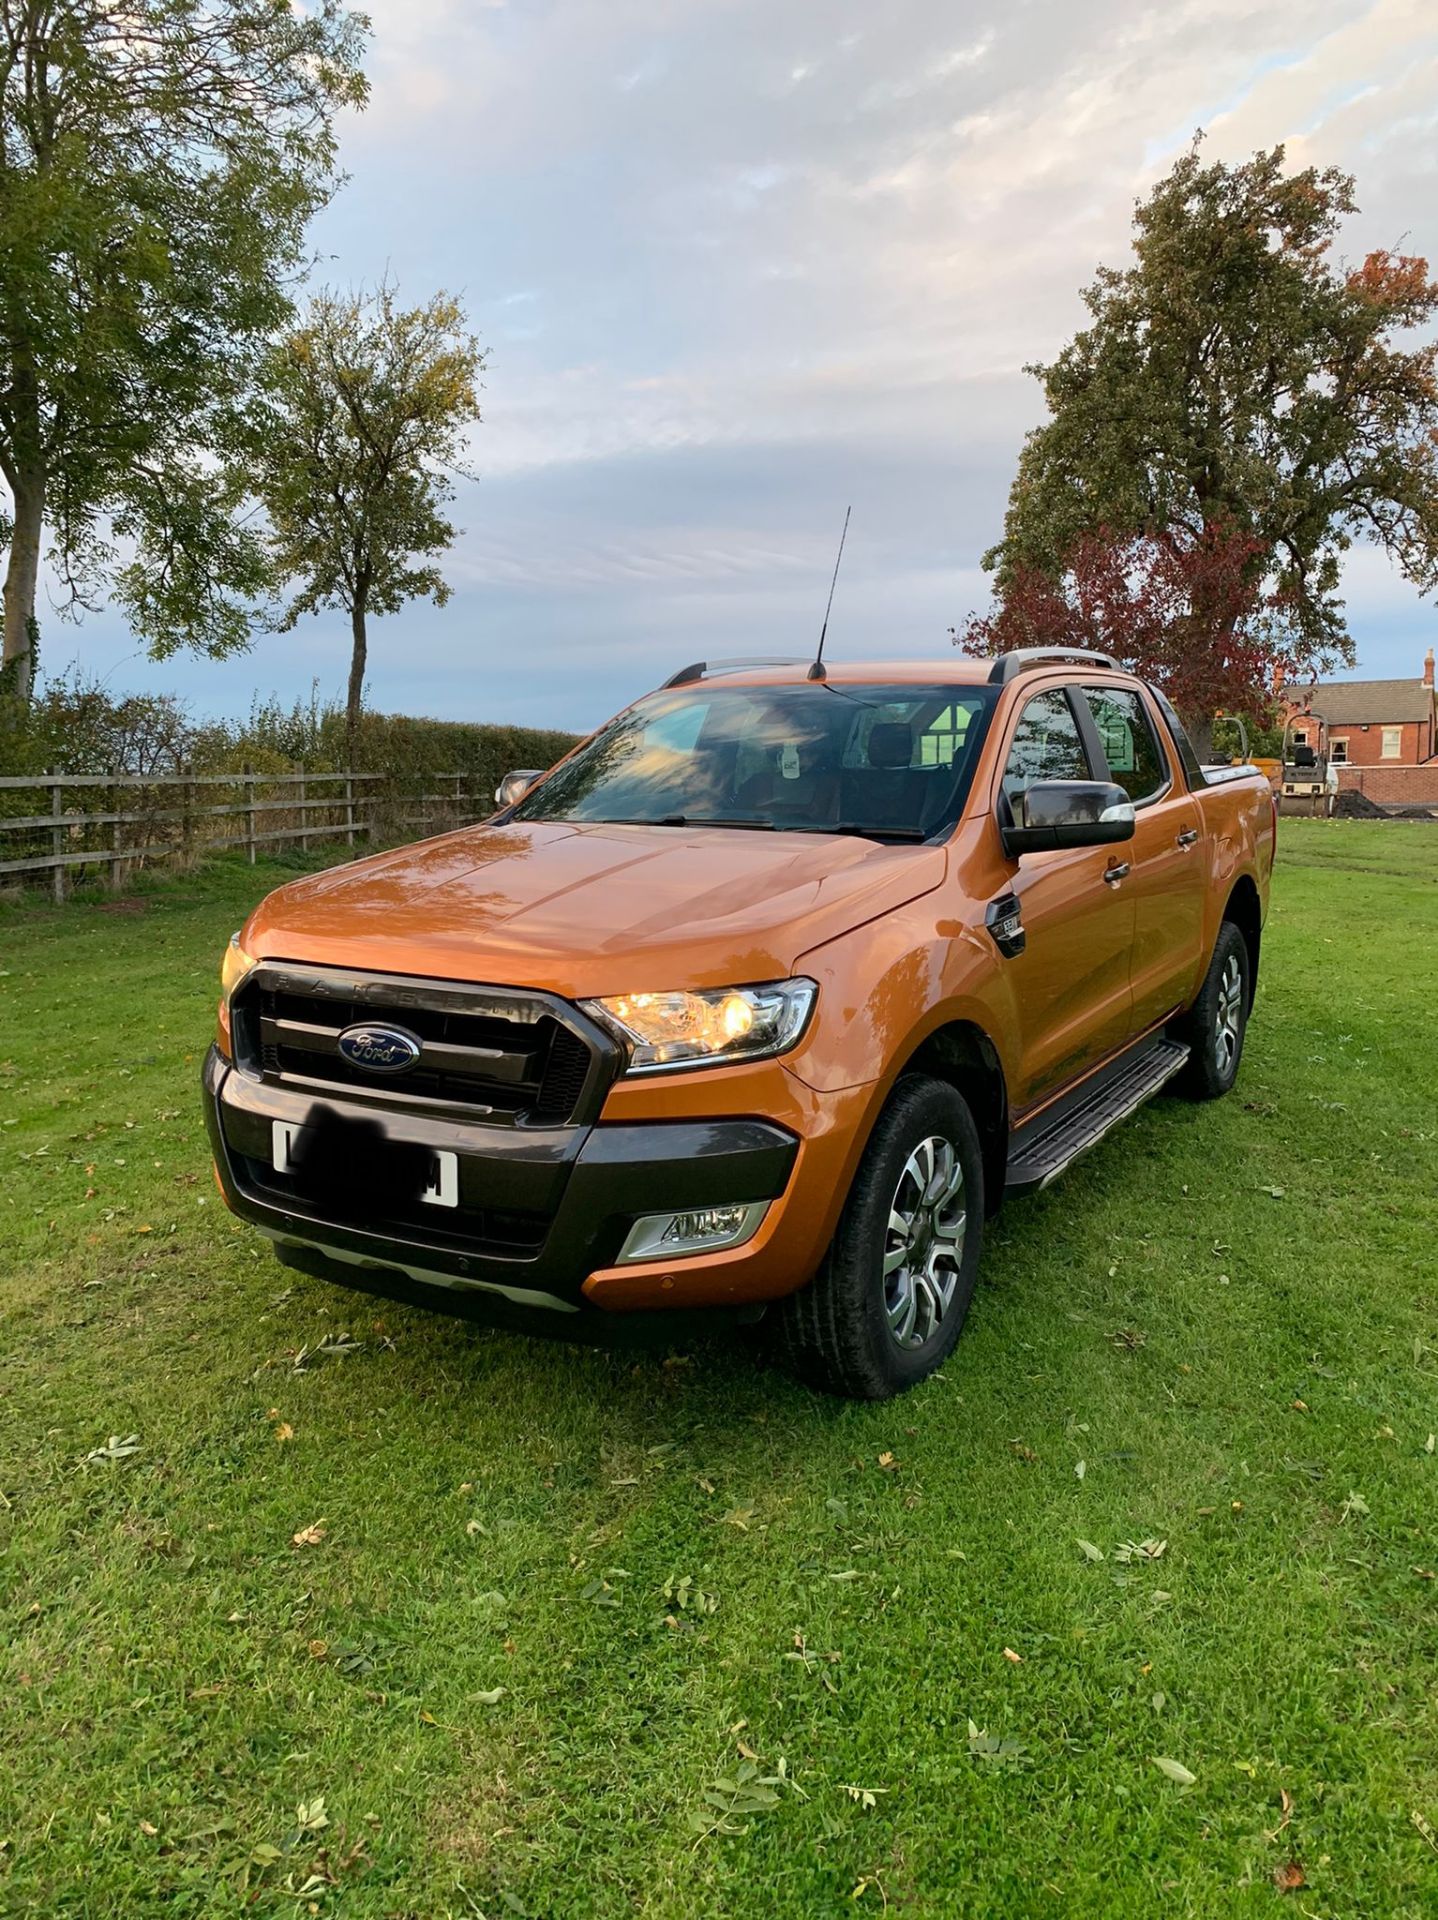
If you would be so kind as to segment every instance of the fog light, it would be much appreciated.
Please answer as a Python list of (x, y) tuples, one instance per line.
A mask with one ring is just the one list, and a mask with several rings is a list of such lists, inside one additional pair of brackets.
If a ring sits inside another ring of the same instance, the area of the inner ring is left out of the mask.
[(736, 1203), (642, 1216), (632, 1227), (619, 1254), (618, 1263), (677, 1258), (691, 1254), (717, 1251), (743, 1244), (755, 1235), (768, 1209), (769, 1201)]

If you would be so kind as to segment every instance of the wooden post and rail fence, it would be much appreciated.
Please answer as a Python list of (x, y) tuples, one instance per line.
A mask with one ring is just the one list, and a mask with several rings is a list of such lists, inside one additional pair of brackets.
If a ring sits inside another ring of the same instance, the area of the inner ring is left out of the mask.
[[(401, 780), (389, 775), (348, 770), (256, 772), (247, 762), (239, 773), (68, 774), (56, 769), (37, 775), (0, 775), (0, 884), (46, 879), (56, 901), (63, 900), (73, 877), (102, 876), (117, 890), (135, 870), (163, 863), (187, 864), (215, 852), (242, 852), (253, 865), (259, 849), (320, 844), (373, 847), (482, 821), (496, 811), (492, 789), (465, 773), (432, 773)], [(48, 811), (20, 812), (30, 794)]]

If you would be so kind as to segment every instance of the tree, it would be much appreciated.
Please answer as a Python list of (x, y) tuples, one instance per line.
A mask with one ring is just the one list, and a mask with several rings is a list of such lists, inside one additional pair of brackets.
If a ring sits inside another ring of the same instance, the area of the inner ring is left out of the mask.
[[(1005, 599), (1031, 574), (1057, 579), (1100, 528), (1119, 541), (1165, 537), (1172, 545), (1152, 549), (1161, 572), (1184, 554), (1199, 557), (1228, 535), (1250, 541), (1246, 565), (1258, 605), (1278, 606), (1307, 672), (1354, 658), (1339, 596), (1341, 556), (1356, 537), (1379, 543), (1423, 594), (1438, 586), (1438, 345), (1413, 343), (1410, 332), (1438, 315), (1438, 288), (1421, 259), (1376, 252), (1348, 271), (1331, 257), (1338, 221), (1355, 210), (1352, 179), (1333, 169), (1284, 174), (1282, 146), (1235, 167), (1201, 164), (1197, 142), (1136, 211), (1135, 263), (1122, 270), (1103, 268), (1083, 297), (1093, 320), (1050, 365), (1030, 368), (1043, 382), (1050, 417), (1027, 437), (1011, 492), (1002, 540), (985, 558)], [(1204, 579), (1195, 575), (1188, 639), (1214, 651), (1243, 653), (1219, 606), (1203, 606)], [(1228, 687), (1217, 672), (1203, 694)], [(1239, 705), (1237, 684), (1220, 704)]]
[(985, 615), (972, 615), (954, 638), (966, 652), (980, 657), (1029, 646), (1091, 649), (1112, 654), (1131, 670), (1164, 687), (1189, 726), (1201, 754), (1207, 753), (1214, 716), (1222, 710), (1263, 718), (1272, 706), (1275, 678), (1292, 679), (1308, 648), (1282, 593), (1264, 587), (1264, 554), (1259, 542), (1228, 524), (1214, 522), (1195, 537), (1181, 531), (1119, 536), (1106, 527), (1077, 537), (1056, 573), (1029, 564), (1017, 567), (1002, 595)]
[(78, 614), (108, 587), (158, 658), (184, 646), (219, 655), (249, 643), (243, 602), (263, 584), (263, 547), (239, 519), (246, 396), (259, 357), (291, 310), (285, 284), (300, 266), (305, 223), (336, 185), (333, 116), (342, 105), (362, 105), (367, 90), (358, 64), (368, 23), (329, 0), (0, 0), (0, 466), (11, 500), (3, 597), (4, 656), (13, 690), (28, 695), (36, 592), (47, 526), (67, 611)]
[(469, 429), (480, 420), (478, 388), (487, 355), (468, 331), (459, 301), (442, 292), (415, 310), (400, 309), (394, 286), (385, 282), (372, 294), (317, 294), (303, 323), (272, 353), (264, 376), (269, 408), (257, 488), (270, 522), (272, 559), (278, 577), (301, 583), (279, 623), (291, 628), (302, 614), (334, 607), (350, 613), (353, 644), (347, 698), (347, 744), (354, 764), (368, 652), (368, 615), (393, 613), (410, 598), (426, 597), (443, 606), (450, 592), (433, 559), (449, 547), (457, 532), (441, 511), (452, 496)]

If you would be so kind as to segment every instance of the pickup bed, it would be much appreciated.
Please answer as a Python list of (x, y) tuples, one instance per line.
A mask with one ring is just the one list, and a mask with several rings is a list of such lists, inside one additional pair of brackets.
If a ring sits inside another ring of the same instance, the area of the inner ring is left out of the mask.
[(811, 667), (805, 661), (696, 664), (621, 713), (548, 773), (509, 776), (493, 821), (289, 883), (263, 901), (231, 942), (203, 1092), (218, 1182), (229, 1207), (271, 1239), (285, 1263), (369, 1290), (526, 1327), (592, 1338), (624, 1320), (677, 1331), (674, 1314), (697, 1308), (752, 1322), (799, 1374), (830, 1391), (876, 1399), (931, 1373), (956, 1341), (975, 1286), (986, 1219), (1006, 1196), (1042, 1187), (1160, 1089), (1212, 1099), (1234, 1084), (1254, 995), (1275, 845), (1274, 800), (1256, 769), (1206, 774), (1164, 698), (1101, 655), (1028, 651), (983, 662)]

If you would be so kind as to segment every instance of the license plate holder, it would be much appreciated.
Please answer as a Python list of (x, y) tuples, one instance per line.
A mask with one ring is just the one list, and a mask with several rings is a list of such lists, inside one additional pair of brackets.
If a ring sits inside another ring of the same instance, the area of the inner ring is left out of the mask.
[[(427, 1162), (425, 1184), (415, 1197), (422, 1203), (447, 1208), (457, 1208), (459, 1203), (458, 1156), (455, 1151), (423, 1149)], [(305, 1170), (302, 1136), (316, 1132), (316, 1122), (311, 1118), (302, 1123), (272, 1121), (272, 1162), (277, 1173), (303, 1177)], [(338, 1115), (327, 1115), (324, 1123), (333, 1129), (337, 1121), (341, 1127), (358, 1124), (342, 1121)], [(416, 1144), (395, 1139), (396, 1148), (414, 1150)], [(296, 1156), (297, 1141), (301, 1152)]]

